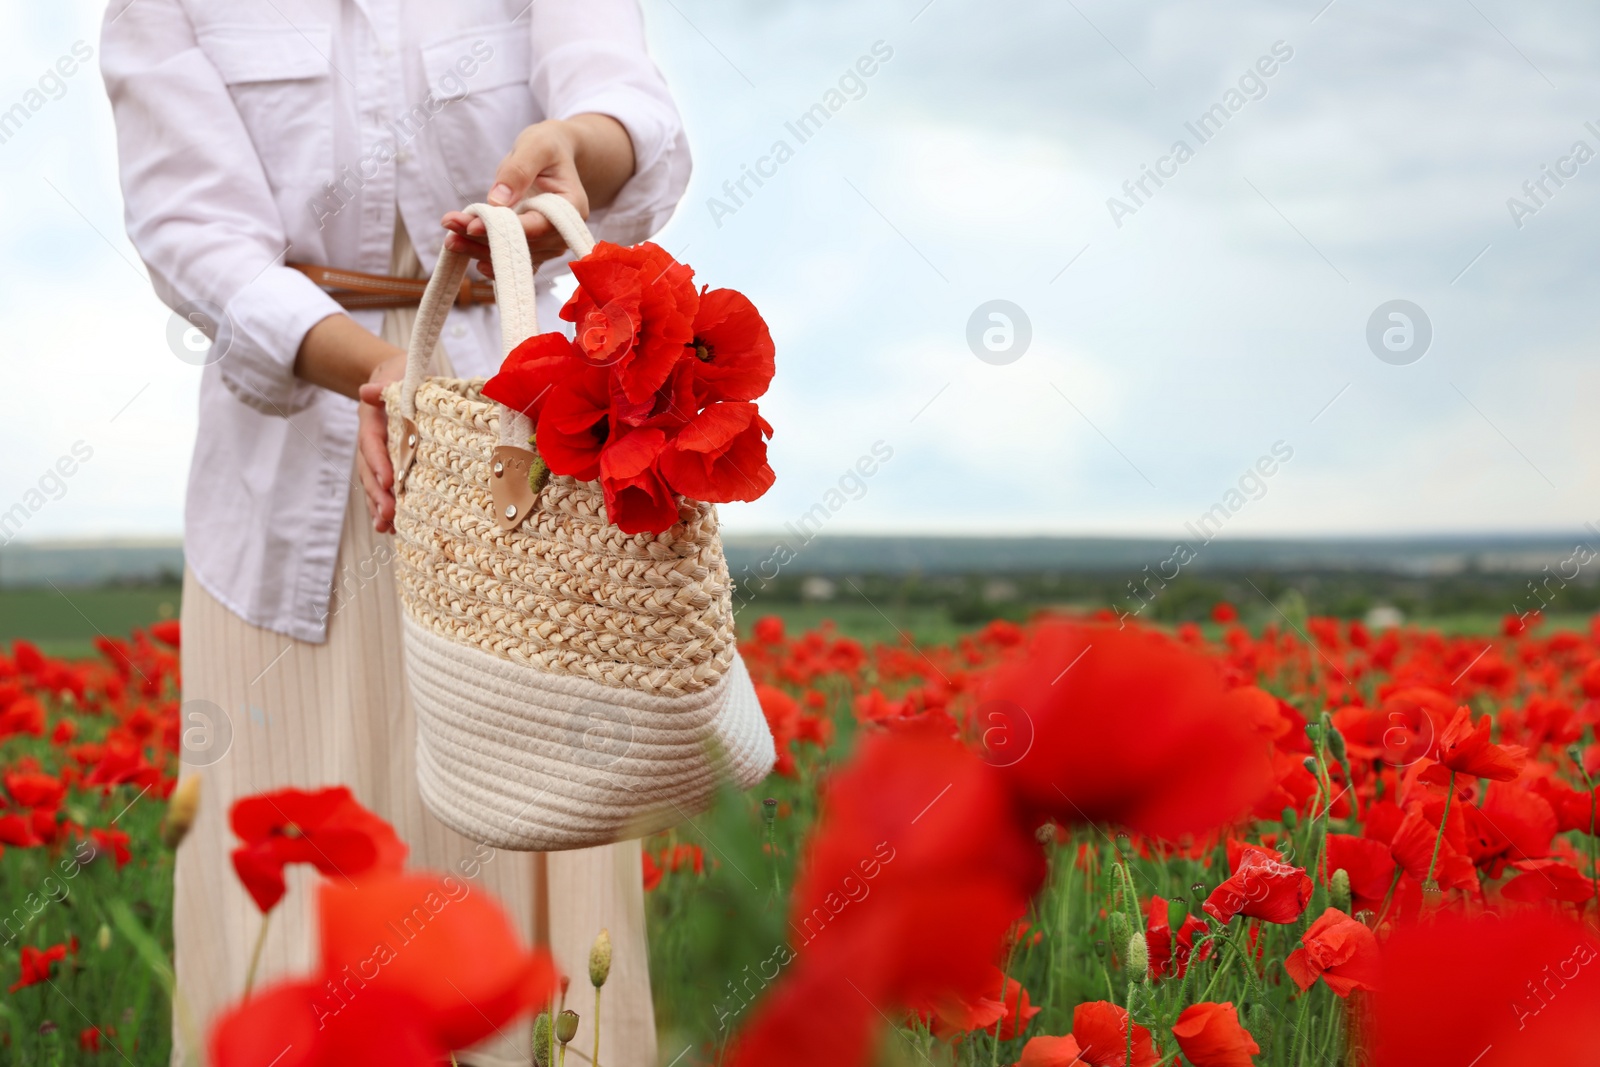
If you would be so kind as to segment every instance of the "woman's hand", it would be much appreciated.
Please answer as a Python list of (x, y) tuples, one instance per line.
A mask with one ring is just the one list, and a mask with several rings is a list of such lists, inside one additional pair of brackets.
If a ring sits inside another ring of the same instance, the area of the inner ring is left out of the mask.
[(384, 386), (405, 376), (406, 355), (402, 353), (381, 363), (372, 371), (369, 381), (359, 387), (358, 471), (366, 494), (368, 511), (375, 530), (380, 533), (392, 532), (395, 504), (393, 492), (394, 474), (387, 444), (387, 414), (382, 392)]
[[(537, 193), (552, 192), (567, 198), (586, 219), (591, 209), (610, 205), (633, 172), (635, 164), (631, 140), (623, 126), (610, 116), (584, 113), (567, 120), (550, 120), (527, 127), (498, 168), (487, 200), (491, 205), (512, 206)], [(472, 256), (486, 277), (494, 277), (483, 221), (462, 212), (450, 212), (441, 220), (446, 230), (445, 248)], [(561, 255), (567, 250), (564, 241), (539, 212), (529, 211), (520, 216), (535, 265)]]

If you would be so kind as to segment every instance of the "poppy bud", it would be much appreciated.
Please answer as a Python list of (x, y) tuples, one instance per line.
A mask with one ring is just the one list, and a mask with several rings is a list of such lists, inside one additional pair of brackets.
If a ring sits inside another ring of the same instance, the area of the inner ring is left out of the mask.
[(764, 800), (762, 805), (763, 819), (769, 826), (775, 822), (778, 811), (778, 801), (774, 798), (769, 797)]
[(534, 1020), (532, 1043), (533, 1056), (537, 1067), (551, 1067), (549, 1049), (551, 1042), (551, 1027), (550, 1016), (548, 1012), (541, 1012)]
[(99, 928), (96, 940), (97, 947), (102, 951), (108, 950), (112, 942), (112, 935), (110, 927), (106, 924), (102, 923)]
[(1337, 728), (1329, 727), (1328, 738), (1329, 747), (1335, 758), (1341, 763), (1345, 763), (1347, 759), (1347, 754), (1346, 744), (1341, 732)]
[(1352, 896), (1349, 873), (1343, 868), (1339, 868), (1333, 872), (1331, 880), (1331, 894), (1333, 906), (1342, 912), (1349, 914), (1352, 900)]
[(1148, 948), (1144, 931), (1135, 931), (1127, 941), (1126, 958), (1126, 968), (1131, 974), (1144, 975), (1148, 970), (1149, 963)]
[(556, 1038), (564, 1046), (575, 1038), (578, 1028), (580, 1019), (578, 1013), (569, 1009), (561, 1011), (557, 1017), (556, 1026)]
[(181, 779), (171, 794), (161, 829), (162, 842), (170, 849), (176, 849), (190, 830), (196, 817), (200, 800), (200, 778), (198, 774), (192, 774)]
[(1281, 818), (1285, 827), (1292, 831), (1297, 827), (1298, 819), (1298, 812), (1291, 806), (1284, 806)]
[(609, 975), (612, 961), (612, 947), (607, 928), (602, 930), (592, 945), (589, 960), (589, 975), (593, 986), (598, 989), (604, 985)]
[(1109, 918), (1109, 922), (1111, 933), (1111, 944), (1116, 945), (1126, 945), (1132, 933), (1132, 929), (1125, 915), (1119, 911), (1113, 911)]
[(1311, 757), (1306, 757), (1303, 761), (1304, 768), (1315, 777), (1318, 772), (1318, 764), (1315, 758)]

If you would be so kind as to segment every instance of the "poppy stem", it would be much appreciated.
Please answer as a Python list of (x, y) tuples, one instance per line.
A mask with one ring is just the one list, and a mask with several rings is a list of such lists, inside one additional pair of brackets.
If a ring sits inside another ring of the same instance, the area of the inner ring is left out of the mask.
[(1427, 875), (1424, 884), (1424, 890), (1438, 892), (1439, 888), (1434, 879), (1436, 865), (1442, 846), (1442, 842), (1454, 793), (1454, 786), (1457, 771), (1452, 770), (1449, 779), (1448, 790), (1441, 821)]
[(601, 987), (595, 986), (594, 1034), (594, 1041), (591, 1056), (592, 1067), (599, 1067), (601, 1010)]
[(243, 999), (248, 999), (253, 988), (259, 965), (264, 949), (271, 911), (263, 913), (262, 923), (252, 953), (244, 985)]

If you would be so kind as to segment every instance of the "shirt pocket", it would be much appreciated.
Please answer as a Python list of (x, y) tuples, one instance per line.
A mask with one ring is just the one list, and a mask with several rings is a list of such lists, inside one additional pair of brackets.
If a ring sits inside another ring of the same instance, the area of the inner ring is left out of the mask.
[(287, 189), (319, 190), (333, 175), (334, 152), (333, 133), (332, 32), (328, 25), (273, 26), (230, 24), (206, 27), (198, 31), (198, 42), (227, 86), (274, 193)]
[(422, 59), (431, 98), (444, 104), (431, 123), (446, 172), (457, 191), (471, 202), (485, 199), (499, 162), (510, 152), (520, 131), (539, 119), (531, 91), (531, 38), (528, 30), (504, 24), (483, 26), (458, 32), (422, 47)]

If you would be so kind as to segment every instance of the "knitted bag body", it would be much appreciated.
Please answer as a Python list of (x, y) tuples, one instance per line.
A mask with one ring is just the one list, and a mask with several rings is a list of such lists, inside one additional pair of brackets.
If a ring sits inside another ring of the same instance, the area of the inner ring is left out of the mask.
[[(682, 501), (677, 524), (659, 535), (625, 534), (608, 521), (599, 484), (558, 476), (530, 484), (530, 470), (542, 469), (529, 446), (533, 428), (526, 416), (482, 397), (482, 381), (426, 377), (426, 369), (469, 260), (443, 250), (416, 317), (404, 381), (385, 389), (396, 493), (395, 542), (407, 676), (418, 717), (417, 772), (422, 800), (440, 820), (470, 838), (506, 849), (548, 851), (593, 846), (653, 832), (703, 810), (721, 780), (748, 789), (764, 778), (775, 761), (774, 743), (735, 644), (729, 580), (713, 505)], [(479, 204), (467, 209), (487, 224), (506, 353), (537, 331), (532, 267), (521, 225), (513, 210)], [(579, 256), (595, 243), (568, 202), (546, 193), (523, 205), (545, 214)]]

